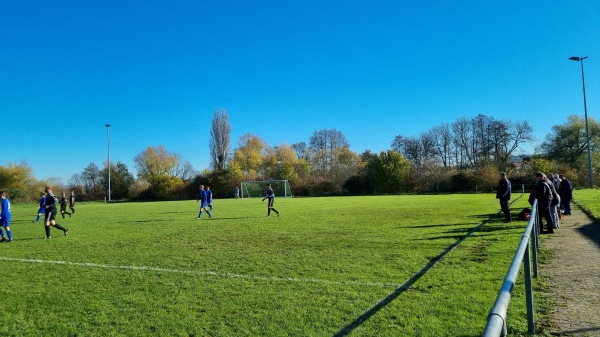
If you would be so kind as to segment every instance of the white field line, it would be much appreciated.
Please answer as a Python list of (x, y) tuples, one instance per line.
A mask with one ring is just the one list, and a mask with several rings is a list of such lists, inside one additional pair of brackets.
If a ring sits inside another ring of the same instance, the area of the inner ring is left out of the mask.
[(260, 281), (288, 282), (299, 283), (313, 283), (339, 285), (351, 285), (373, 287), (380, 287), (384, 288), (391, 287), (396, 288), (402, 285), (397, 284), (374, 282), (342, 281), (336, 281), (308, 278), (308, 279), (288, 277), (268, 277), (229, 273), (223, 273), (208, 271), (192, 271), (142, 266), (118, 266), (81, 262), (75, 262), (48, 260), (18, 258), (0, 257), (0, 260), (7, 261), (31, 263), (52, 264), (87, 267), (94, 268), (116, 269), (142, 271), (183, 274), (218, 277), (222, 278), (259, 280)]

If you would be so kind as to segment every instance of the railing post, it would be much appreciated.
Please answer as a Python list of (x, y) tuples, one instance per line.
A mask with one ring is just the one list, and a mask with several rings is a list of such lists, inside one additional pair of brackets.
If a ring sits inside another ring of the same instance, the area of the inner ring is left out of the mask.
[(526, 297), (527, 313), (528, 331), (531, 335), (535, 332), (534, 319), (533, 292), (532, 287), (532, 283), (530, 257), (530, 244), (528, 244), (525, 251), (524, 260), (525, 285)]

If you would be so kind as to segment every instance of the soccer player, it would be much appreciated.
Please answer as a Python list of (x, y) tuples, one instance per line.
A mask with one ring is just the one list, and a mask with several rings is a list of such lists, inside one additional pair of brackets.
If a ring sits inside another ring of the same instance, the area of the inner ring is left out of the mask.
[(201, 217), (203, 210), (208, 214), (209, 218), (213, 218), (210, 212), (207, 208), (207, 193), (205, 189), (204, 191), (204, 185), (200, 185), (199, 188), (200, 192), (199, 194), (199, 198), (196, 202), (200, 201), (200, 210), (197, 218), (195, 219), (199, 220)]
[(10, 221), (11, 217), (10, 206), (10, 201), (6, 197), (6, 192), (0, 192), (2, 201), (0, 217), (0, 228), (2, 228), (3, 227), (6, 232), (8, 239), (4, 235), (0, 230), (0, 235), (1, 233), (2, 238), (0, 242), (8, 241), (9, 242), (13, 242), (12, 232), (10, 228)]
[(51, 226), (63, 231), (64, 235), (67, 236), (68, 234), (68, 228), (63, 228), (60, 224), (56, 223), (55, 219), (57, 211), (56, 204), (58, 203), (58, 199), (55, 196), (52, 191), (52, 186), (46, 186), (45, 191), (47, 193), (45, 207), (46, 210), (45, 215), (45, 229), (46, 235), (45, 239), (51, 239), (50, 230), (50, 226)]
[(73, 191), (71, 191), (69, 199), (69, 207), (71, 210), (73, 215), (75, 212), (75, 206), (74, 208), (75, 202), (75, 195)]
[(61, 194), (60, 205), (60, 211), (63, 219), (65, 218), (65, 214), (68, 214), (70, 218), (72, 213), (66, 212), (67, 202), (67, 198), (64, 192), (64, 190)]
[(37, 216), (35, 222), (35, 223), (39, 222), (40, 218), (42, 214), (45, 214), (45, 203), (46, 197), (44, 193), (42, 192), (40, 192), (40, 199)]
[(271, 186), (271, 184), (267, 184), (266, 196), (262, 199), (263, 203), (265, 199), (268, 199), (268, 213), (267, 217), (270, 217), (271, 210), (273, 210), (279, 217), (280, 213), (272, 206), (274, 205), (274, 201), (275, 195), (273, 190)]
[(213, 209), (212, 203), (213, 199), (212, 195), (212, 191), (211, 191), (209, 186), (206, 186), (207, 201), (207, 205), (209, 208), (211, 212)]

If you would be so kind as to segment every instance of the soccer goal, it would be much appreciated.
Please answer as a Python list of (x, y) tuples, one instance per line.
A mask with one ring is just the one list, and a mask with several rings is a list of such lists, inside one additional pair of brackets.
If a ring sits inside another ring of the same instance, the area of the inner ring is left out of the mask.
[(261, 181), (243, 181), (241, 184), (241, 197), (243, 198), (264, 197), (266, 194), (266, 185), (270, 183), (274, 192), (276, 197), (292, 197), (291, 188), (288, 180), (265, 180)]

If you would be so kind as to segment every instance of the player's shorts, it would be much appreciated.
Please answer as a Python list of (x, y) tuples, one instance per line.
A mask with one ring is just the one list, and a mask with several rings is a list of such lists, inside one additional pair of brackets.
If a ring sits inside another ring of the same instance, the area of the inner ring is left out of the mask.
[(202, 209), (207, 207), (207, 203), (206, 202), (202, 202), (200, 208)]
[(10, 225), (11, 216), (9, 214), (8, 216), (4, 216), (1, 220), (0, 218), (0, 226), (3, 227), (9, 227)]
[(44, 206), (42, 206), (38, 211), (39, 214), (45, 214), (46, 211)]
[(56, 216), (56, 208), (50, 208), (52, 209), (48, 209), (45, 214), (45, 221), (54, 221)]
[(66, 206), (67, 208), (66, 204), (60, 206), (60, 211), (63, 212), (61, 211), (66, 211)]

